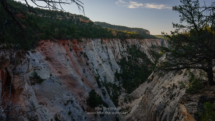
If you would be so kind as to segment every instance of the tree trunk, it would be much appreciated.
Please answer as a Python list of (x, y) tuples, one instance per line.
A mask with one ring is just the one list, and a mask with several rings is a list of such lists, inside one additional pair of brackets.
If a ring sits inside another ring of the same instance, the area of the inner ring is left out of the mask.
[(210, 86), (215, 85), (215, 82), (213, 80), (213, 71), (209, 71), (207, 72), (209, 84)]
[(213, 72), (212, 67), (213, 69), (212, 64), (212, 60), (208, 62), (208, 68), (207, 72), (209, 84), (210, 86), (215, 85), (215, 82), (213, 80)]

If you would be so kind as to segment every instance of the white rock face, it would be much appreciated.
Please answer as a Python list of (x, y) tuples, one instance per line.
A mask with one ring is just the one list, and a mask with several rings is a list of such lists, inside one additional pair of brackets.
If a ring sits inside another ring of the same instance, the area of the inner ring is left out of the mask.
[(183, 82), (186, 86), (188, 79), (188, 75), (185, 76), (183, 70), (182, 74), (174, 73), (169, 73), (165, 74), (162, 78), (158, 73), (153, 74), (148, 78), (153, 80), (149, 81), (151, 82), (146, 82), (144, 83), (132, 93), (129, 95), (135, 100), (130, 104), (127, 105), (132, 108), (131, 109), (130, 113), (123, 118), (128, 121), (135, 121), (139, 120), (148, 121), (173, 121), (175, 117), (179, 115), (180, 114), (176, 114), (179, 112), (178, 105), (179, 99), (183, 96), (185, 92), (185, 88), (180, 88), (180, 86), (179, 82)]
[[(99, 88), (95, 76), (100, 76), (99, 82), (107, 81), (114, 84), (114, 73), (121, 68), (117, 63), (121, 58), (127, 55), (126, 50), (128, 46), (135, 45), (140, 47), (149, 57), (152, 60), (147, 50), (153, 45), (166, 45), (165, 41), (159, 39), (145, 40), (141, 40), (131, 39), (123, 41), (118, 39), (83, 39), (82, 42), (75, 40), (69, 40), (41, 41), (37, 48), (26, 53), (21, 51), (19, 52), (11, 52), (8, 50), (1, 51), (1, 56), (9, 59), (1, 60), (6, 64), (0, 65), (0, 76), (2, 87), (2, 94), (8, 93), (6, 87), (10, 81), (13, 83), (13, 89), (12, 93), (13, 99), (11, 99), (12, 104), (19, 106), (16, 110), (18, 113), (29, 112), (19, 117), (21, 121), (30, 121), (34, 120), (41, 121), (54, 121), (58, 119), (62, 121), (104, 121), (102, 120), (111, 121), (116, 120), (116, 117), (121, 120), (129, 120), (145, 119), (147, 115), (153, 120), (158, 120), (153, 118), (156, 115), (162, 114), (161, 119), (164, 120), (170, 120), (176, 110), (175, 108), (180, 97), (184, 94), (184, 90), (177, 88), (173, 91), (168, 90), (170, 89), (174, 83), (178, 86), (178, 81), (182, 80), (182, 76), (176, 76), (170, 73), (161, 78), (156, 75), (150, 83), (145, 83), (135, 90), (130, 96), (134, 99), (131, 104), (121, 105), (121, 108), (128, 106), (129, 108), (133, 107), (128, 115), (111, 115), (107, 114), (103, 115), (98, 115), (87, 114), (90, 112), (95, 112), (96, 110), (88, 106), (86, 100), (90, 91), (93, 89), (99, 94), (104, 102), (108, 104), (109, 107), (116, 108), (104, 87)], [(40, 83), (35, 80), (35, 73), (44, 80)], [(106, 95), (102, 94), (102, 89), (106, 91)], [(177, 97), (170, 99), (172, 95), (177, 95)], [(156, 110), (157, 113), (146, 114)], [(141, 106), (142, 112), (138, 111)], [(123, 92), (122, 99), (125, 94)], [(148, 93), (148, 97), (144, 93)], [(150, 107), (150, 111), (146, 109)], [(150, 104), (147, 100), (150, 100)]]

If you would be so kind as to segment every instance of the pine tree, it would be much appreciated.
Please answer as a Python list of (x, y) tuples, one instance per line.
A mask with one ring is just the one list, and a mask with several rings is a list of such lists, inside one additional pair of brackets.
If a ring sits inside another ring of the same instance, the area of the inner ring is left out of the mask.
[(182, 5), (172, 7), (174, 11), (177, 11), (181, 14), (180, 17), (181, 22), (187, 23), (186, 25), (180, 24), (173, 24), (173, 27), (177, 29), (169, 35), (165, 34), (168, 40), (169, 47), (160, 47), (161, 52), (165, 54), (166, 59), (158, 64), (157, 69), (162, 69), (160, 70), (168, 71), (186, 69), (199, 69), (203, 70), (207, 73), (208, 79), (210, 85), (214, 85), (215, 83), (213, 80), (213, 71), (212, 69), (214, 65), (215, 53), (215, 25), (214, 27), (215, 10), (213, 4), (210, 6), (201, 7), (198, 0), (181, 0)]

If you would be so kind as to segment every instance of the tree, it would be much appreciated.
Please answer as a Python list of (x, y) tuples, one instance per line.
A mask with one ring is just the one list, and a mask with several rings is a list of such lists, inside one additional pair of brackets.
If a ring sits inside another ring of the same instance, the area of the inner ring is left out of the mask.
[(210, 6), (206, 6), (201, 7), (198, 0), (181, 0), (182, 5), (172, 7), (174, 11), (178, 11), (180, 14), (180, 21), (186, 23), (186, 25), (180, 24), (174, 24), (173, 22), (173, 27), (177, 29), (173, 33), (171, 30), (171, 35), (164, 34), (168, 39), (169, 47), (159, 47), (162, 53), (165, 53), (165, 59), (157, 65), (157, 69), (162, 69), (160, 70), (168, 71), (186, 69), (200, 69), (206, 72), (208, 77), (208, 81), (210, 85), (214, 85), (215, 83), (213, 80), (213, 71), (212, 69), (214, 65), (215, 53), (215, 27), (214, 23), (215, 17), (215, 5), (213, 2)]
[(99, 106), (101, 103), (102, 105), (102, 100), (100, 96), (96, 93), (94, 89), (89, 92), (89, 96), (87, 100), (87, 104), (91, 107), (94, 107), (92, 108)]

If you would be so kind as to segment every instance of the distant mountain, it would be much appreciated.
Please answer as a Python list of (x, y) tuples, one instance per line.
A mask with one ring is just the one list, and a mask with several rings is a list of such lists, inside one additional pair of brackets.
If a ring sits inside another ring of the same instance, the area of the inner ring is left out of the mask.
[(105, 28), (108, 28), (117, 30), (131, 32), (135, 32), (141, 35), (145, 38), (148, 39), (153, 39), (157, 37), (151, 35), (150, 34), (149, 30), (148, 30), (141, 28), (130, 28), (125, 26), (115, 25), (110, 24), (105, 22), (96, 22), (98, 21), (94, 22), (95, 24)]

